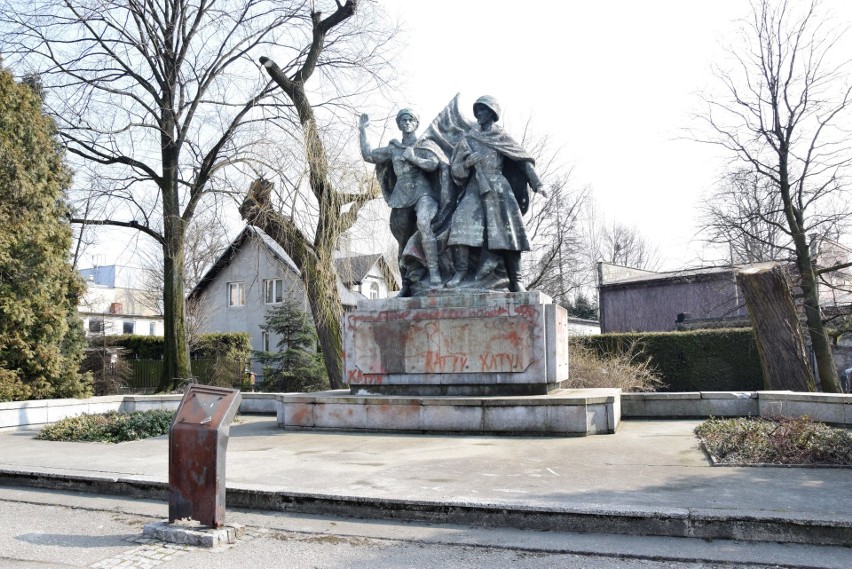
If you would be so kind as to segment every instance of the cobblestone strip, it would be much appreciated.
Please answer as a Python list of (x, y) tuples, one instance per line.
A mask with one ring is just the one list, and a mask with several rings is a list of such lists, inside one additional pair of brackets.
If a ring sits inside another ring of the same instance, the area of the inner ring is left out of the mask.
[(151, 569), (176, 557), (184, 554), (193, 548), (185, 545), (165, 543), (157, 540), (141, 538), (133, 541), (143, 544), (121, 554), (97, 562), (89, 566), (90, 569)]
[(211, 548), (201, 548), (188, 545), (169, 543), (154, 539), (141, 537), (131, 541), (142, 545), (120, 554), (89, 565), (89, 569), (152, 569), (174, 558), (194, 550), (209, 551), (234, 547), (240, 543), (252, 540), (264, 533), (264, 529), (256, 530), (247, 529), (237, 544), (226, 544)]

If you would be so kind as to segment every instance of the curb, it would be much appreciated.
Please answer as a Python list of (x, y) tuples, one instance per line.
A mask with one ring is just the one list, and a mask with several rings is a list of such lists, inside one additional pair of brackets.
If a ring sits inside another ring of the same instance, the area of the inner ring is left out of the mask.
[[(530, 530), (677, 537), (842, 546), (852, 546), (852, 516), (839, 520), (832, 516), (786, 515), (756, 511), (618, 507), (586, 505), (571, 508), (487, 503), (422, 501), (302, 493), (230, 486), (227, 490), (227, 505), (232, 508), (358, 518), (424, 522), (446, 524), (464, 524), (481, 527), (507, 527)], [(168, 486), (166, 482), (129, 476), (124, 478), (85, 476), (56, 472), (0, 469), (0, 485), (39, 488), (168, 501)]]

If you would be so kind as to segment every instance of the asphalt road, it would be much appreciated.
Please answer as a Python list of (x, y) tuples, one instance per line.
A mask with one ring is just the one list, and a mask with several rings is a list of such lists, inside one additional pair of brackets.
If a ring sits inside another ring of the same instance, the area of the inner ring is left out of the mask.
[(168, 505), (153, 501), (0, 486), (0, 568), (21, 569), (81, 567), (100, 568), (105, 567), (185, 569), (336, 568), (461, 568), (508, 567), (520, 569), (556, 568), (647, 569), (749, 568), (790, 567), (849, 568), (850, 551), (846, 548), (768, 543), (712, 541), (680, 538), (568, 533), (379, 521), (228, 510), (228, 521), (244, 524), (248, 533), (234, 545), (211, 550), (142, 540), (143, 524), (165, 518)]

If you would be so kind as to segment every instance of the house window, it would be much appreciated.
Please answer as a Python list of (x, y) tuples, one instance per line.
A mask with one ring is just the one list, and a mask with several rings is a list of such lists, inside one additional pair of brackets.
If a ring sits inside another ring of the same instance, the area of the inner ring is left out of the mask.
[(93, 318), (89, 320), (88, 327), (89, 333), (99, 333), (103, 332), (104, 326), (104, 320), (101, 318)]
[(270, 352), (270, 336), (268, 332), (263, 332), (262, 335), (262, 351), (267, 353)]
[(134, 334), (135, 322), (131, 321), (123, 321), (123, 334)]
[(264, 281), (265, 285), (265, 304), (275, 304), (283, 302), (283, 279), (270, 279)]
[(154, 336), (156, 335), (156, 323), (154, 322), (150, 322), (149, 325), (149, 335)]
[(228, 306), (244, 306), (245, 302), (244, 283), (240, 282), (234, 282), (232, 283), (228, 283)]
[(380, 291), (379, 292), (379, 287), (378, 283), (373, 282), (370, 286), (369, 297), (371, 299), (378, 299)]

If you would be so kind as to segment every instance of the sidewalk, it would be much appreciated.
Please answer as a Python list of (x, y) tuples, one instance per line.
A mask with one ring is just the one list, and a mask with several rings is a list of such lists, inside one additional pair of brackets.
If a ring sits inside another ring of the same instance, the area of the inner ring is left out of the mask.
[[(710, 467), (691, 431), (700, 421), (623, 421), (616, 434), (576, 438), (540, 438), (359, 434), (294, 432), (278, 430), (273, 417), (243, 416), (231, 429), (227, 460), (228, 506), (309, 513), (572, 531), (852, 545), (852, 472), (848, 469)], [(34, 440), (32, 431), (0, 431), (0, 484), (91, 490), (122, 495), (165, 497), (168, 477), (168, 437), (120, 444), (63, 443)]]

